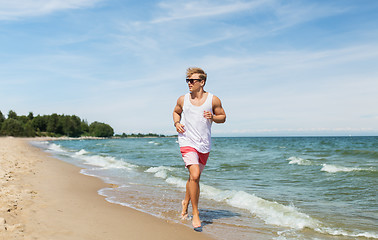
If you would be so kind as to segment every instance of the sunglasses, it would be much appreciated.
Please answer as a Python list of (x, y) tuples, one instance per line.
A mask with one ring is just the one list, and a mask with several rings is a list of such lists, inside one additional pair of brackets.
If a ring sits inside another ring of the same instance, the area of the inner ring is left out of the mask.
[(195, 81), (202, 81), (202, 79), (186, 79), (186, 83), (189, 83), (189, 81), (192, 85), (194, 82)]

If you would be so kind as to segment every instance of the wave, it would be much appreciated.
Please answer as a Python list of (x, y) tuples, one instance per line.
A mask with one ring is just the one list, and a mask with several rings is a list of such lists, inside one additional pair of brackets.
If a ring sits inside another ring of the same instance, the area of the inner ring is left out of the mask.
[(371, 168), (365, 168), (351, 167), (347, 167), (335, 165), (327, 164), (322, 164), (323, 168), (322, 166), (321, 171), (324, 171), (330, 173), (344, 172), (361, 171), (375, 171)]
[(75, 154), (80, 156), (81, 155), (89, 154), (88, 153), (86, 150), (82, 149), (80, 151), (75, 153)]
[(321, 171), (331, 173), (345, 172), (362, 171), (377, 171), (373, 169), (375, 168), (368, 168), (350, 167), (346, 167), (337, 165), (327, 164), (316, 164), (309, 160), (304, 159), (299, 157), (292, 156), (287, 159), (289, 162), (289, 164), (305, 165), (309, 166), (310, 165), (322, 166), (323, 167), (319, 170)]
[(47, 143), (47, 146), (48, 150), (55, 152), (60, 152), (58, 153), (66, 152), (68, 152), (61, 147), (61, 146), (54, 143)]
[[(298, 229), (302, 229), (306, 227), (315, 228), (319, 226), (320, 222), (303, 213), (299, 211), (293, 206), (286, 206), (276, 202), (266, 200), (256, 196), (254, 194), (250, 194), (243, 191), (226, 191), (218, 190), (208, 186), (202, 186), (205, 191), (204, 195), (207, 195), (207, 199), (208, 198), (215, 200), (219, 202), (225, 202), (231, 206), (247, 210), (252, 214), (263, 220), (267, 224)], [(210, 192), (208, 188), (211, 188)]]
[(118, 159), (114, 157), (102, 155), (92, 154), (88, 152), (84, 149), (82, 149), (78, 151), (65, 149), (60, 145), (53, 143), (47, 143), (46, 146), (48, 151), (53, 153), (57, 153), (61, 155), (64, 155), (68, 157), (77, 159), (82, 161), (83, 164), (90, 165), (103, 168), (104, 169), (119, 168), (128, 169), (132, 169), (138, 166), (136, 166), (127, 162), (122, 159)]
[(147, 143), (157, 145), (159, 146), (162, 145), (161, 143), (153, 141), (150, 141)]
[(354, 237), (361, 237), (378, 239), (378, 235), (377, 233), (365, 232), (352, 232), (341, 229), (335, 229), (327, 227), (322, 227), (324, 228), (316, 229), (315, 230), (321, 233), (323, 233), (335, 236), (339, 236)]
[(130, 164), (121, 160), (119, 160), (113, 157), (109, 156), (92, 155), (90, 156), (83, 156), (79, 158), (85, 161), (84, 162), (84, 163), (90, 165), (101, 167), (105, 169), (116, 168), (122, 168), (129, 169), (133, 168), (133, 165)]
[(309, 160), (308, 160), (298, 157), (293, 156), (293, 157), (288, 158), (287, 160), (289, 160), (289, 164), (307, 165), (312, 165), (312, 162)]
[(146, 170), (145, 172), (148, 173), (155, 173), (154, 176), (157, 177), (165, 179), (167, 178), (167, 175), (168, 171), (172, 171), (175, 170), (171, 167), (161, 166), (157, 167), (152, 167)]

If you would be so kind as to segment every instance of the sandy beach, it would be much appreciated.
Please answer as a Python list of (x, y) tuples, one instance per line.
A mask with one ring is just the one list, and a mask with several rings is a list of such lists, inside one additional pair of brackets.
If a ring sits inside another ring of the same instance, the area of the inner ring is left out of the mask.
[[(107, 239), (111, 240), (124, 239), (181, 239), (213, 239), (204, 232), (198, 233), (181, 224), (170, 222), (130, 208), (110, 203), (97, 193), (99, 189), (112, 186), (97, 178), (80, 174), (80, 168), (54, 158), (29, 144), (30, 139), (23, 139), (6, 137), (0, 139), (0, 240), (27, 239), (52, 239), (56, 240), (63, 239), (77, 240)], [(180, 206), (178, 202), (178, 213)]]

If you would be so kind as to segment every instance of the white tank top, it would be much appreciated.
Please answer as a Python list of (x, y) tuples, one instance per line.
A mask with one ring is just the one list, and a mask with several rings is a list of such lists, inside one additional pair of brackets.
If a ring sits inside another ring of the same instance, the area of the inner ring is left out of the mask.
[(212, 120), (206, 119), (203, 115), (205, 111), (209, 111), (213, 114), (212, 108), (212, 104), (213, 94), (209, 93), (205, 102), (201, 106), (197, 106), (193, 105), (190, 101), (190, 93), (187, 93), (184, 98), (183, 111), (181, 115), (181, 119), (180, 123), (184, 125), (185, 132), (181, 134), (178, 134), (178, 139), (180, 147), (189, 146), (195, 148), (198, 152), (205, 153), (210, 152), (211, 148), (211, 130)]

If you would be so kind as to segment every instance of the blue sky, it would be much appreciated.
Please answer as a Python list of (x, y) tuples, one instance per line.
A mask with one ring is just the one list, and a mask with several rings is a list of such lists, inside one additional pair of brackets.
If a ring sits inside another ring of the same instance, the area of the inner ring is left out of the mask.
[(206, 89), (221, 99), (227, 114), (227, 124), (213, 125), (214, 136), (270, 136), (293, 135), (378, 135), (378, 4), (377, 0), (296, 1), (260, 0), (253, 1), (215, 0), (191, 1), (170, 0), (152, 1), (102, 0), (20, 0), (14, 1), (0, 0), (0, 110), (6, 115), (11, 108), (21, 116), (31, 111), (35, 114), (75, 114), (89, 122), (98, 121), (109, 123), (117, 133), (153, 133), (174, 134), (172, 111), (178, 97), (189, 91), (185, 82), (185, 71), (188, 66), (203, 67), (208, 74)]

